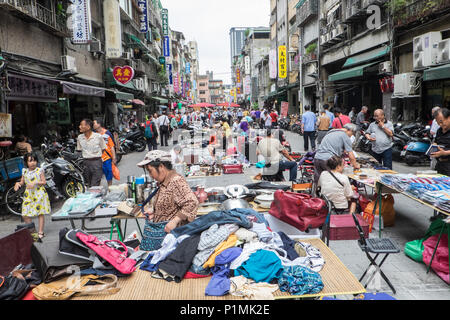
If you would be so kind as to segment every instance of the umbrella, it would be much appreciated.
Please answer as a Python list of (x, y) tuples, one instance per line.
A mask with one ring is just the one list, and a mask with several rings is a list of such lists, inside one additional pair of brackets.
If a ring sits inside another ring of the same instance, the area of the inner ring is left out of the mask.
[(133, 99), (131, 102), (134, 104), (141, 105), (145, 105), (145, 104), (142, 100), (138, 99)]
[(197, 104), (189, 105), (189, 107), (212, 107), (216, 106), (214, 104), (204, 103), (199, 103)]
[(233, 103), (220, 103), (222, 104), (217, 104), (217, 106), (230, 107), (240, 107), (240, 105)]

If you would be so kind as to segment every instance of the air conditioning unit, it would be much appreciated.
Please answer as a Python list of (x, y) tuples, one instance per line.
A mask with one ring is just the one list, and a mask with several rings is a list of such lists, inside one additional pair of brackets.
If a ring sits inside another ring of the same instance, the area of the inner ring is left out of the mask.
[(449, 63), (450, 61), (450, 39), (446, 39), (438, 42), (437, 55), (437, 63)]
[(379, 64), (379, 72), (380, 74), (391, 73), (392, 71), (392, 66), (390, 61), (386, 61)]
[(394, 96), (407, 96), (416, 95), (418, 86), (417, 82), (417, 78), (421, 76), (420, 75), (419, 73), (411, 72), (410, 73), (406, 73), (394, 75)]
[(434, 43), (438, 42), (442, 40), (441, 32), (437, 31), (438, 32), (431, 32), (420, 35), (422, 36), (414, 37), (413, 40), (413, 52), (417, 52), (424, 51), (428, 48), (432, 47)]
[(435, 44), (433, 48), (429, 48), (424, 51), (418, 52), (414, 52), (413, 55), (413, 69), (416, 70), (424, 69), (424, 68), (435, 65), (439, 62), (437, 62), (438, 56), (438, 47), (437, 49), (438, 44)]
[(92, 41), (89, 45), (89, 51), (93, 53), (102, 52), (102, 48), (101, 43), (100, 41)]
[(123, 59), (130, 60), (132, 57), (132, 53), (130, 52), (123, 52), (122, 57)]
[(61, 60), (62, 70), (64, 71), (68, 71), (77, 72), (76, 64), (75, 59), (74, 57), (66, 55), (62, 56), (61, 55)]
[(139, 90), (145, 91), (143, 90), (145, 90), (143, 78), (138, 78), (140, 79), (135, 79), (135, 87)]
[(137, 62), (135, 60), (131, 60), (129, 64), (131, 68), (132, 68), (136, 71), (138, 63), (137, 65)]
[(327, 41), (327, 35), (321, 35), (320, 38), (320, 45), (322, 45), (326, 43)]

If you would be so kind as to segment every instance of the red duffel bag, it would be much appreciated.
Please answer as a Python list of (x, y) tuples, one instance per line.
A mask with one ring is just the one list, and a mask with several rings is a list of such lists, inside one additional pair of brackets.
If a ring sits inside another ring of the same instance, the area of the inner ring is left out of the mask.
[(315, 198), (310, 195), (301, 193), (287, 192), (278, 189), (274, 194), (274, 199), (269, 210), (269, 214), (288, 224), (292, 225), (301, 231), (304, 231), (309, 228), (316, 228), (322, 226), (326, 219), (328, 211), (325, 200), (319, 198)]

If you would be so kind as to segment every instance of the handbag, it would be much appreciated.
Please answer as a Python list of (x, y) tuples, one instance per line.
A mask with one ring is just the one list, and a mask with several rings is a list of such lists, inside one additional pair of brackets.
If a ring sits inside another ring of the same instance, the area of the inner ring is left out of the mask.
[[(127, 257), (128, 249), (125, 244), (118, 240), (107, 240), (103, 241), (99, 240), (96, 236), (77, 232), (76, 236), (99, 256), (108, 262), (116, 269), (123, 274), (130, 274), (135, 271), (136, 261)], [(116, 243), (120, 245), (124, 250), (124, 251), (114, 248), (108, 245), (110, 243)]]
[(160, 249), (164, 239), (167, 234), (164, 230), (165, 226), (166, 226), (167, 222), (162, 222), (156, 223), (150, 222), (147, 218), (146, 220), (144, 228), (143, 237), (140, 246), (140, 250), (147, 251), (152, 251)]
[(73, 274), (77, 268), (73, 268), (75, 266), (81, 269), (92, 267), (92, 262), (72, 256), (64, 255), (59, 252), (59, 241), (47, 241), (42, 243), (36, 242), (31, 246), (31, 258), (34, 266), (41, 276), (42, 281), (46, 283), (54, 281), (65, 276)]
[(66, 300), (75, 295), (81, 296), (95, 294), (112, 294), (117, 293), (120, 289), (116, 287), (118, 279), (116, 275), (111, 274), (107, 274), (102, 276), (92, 275), (88, 275), (82, 276), (76, 275), (47, 284), (40, 284), (32, 290), (33, 295), (39, 300)]
[(11, 275), (6, 276), (8, 277), (0, 276), (0, 300), (20, 300), (27, 292), (29, 288), (29, 284), (24, 280)]
[(327, 217), (328, 211), (326, 203), (323, 199), (314, 197), (308, 194), (290, 192), (286, 192), (278, 189), (274, 194), (274, 199), (272, 202), (269, 213), (280, 220), (295, 227), (301, 231), (305, 231), (309, 228), (317, 228), (323, 225)]

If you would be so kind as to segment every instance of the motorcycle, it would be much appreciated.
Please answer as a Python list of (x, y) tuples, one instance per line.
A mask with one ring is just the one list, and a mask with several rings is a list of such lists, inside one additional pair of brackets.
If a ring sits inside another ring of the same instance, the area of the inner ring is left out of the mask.
[(416, 136), (411, 137), (410, 141), (408, 143), (404, 148), (400, 155), (404, 160), (408, 166), (419, 165), (428, 165), (430, 162), (430, 158), (426, 154), (428, 150), (431, 145), (431, 141), (429, 133), (430, 127), (431, 126), (427, 126), (421, 129), (417, 129), (414, 131)]
[[(44, 161), (41, 165), (41, 167), (44, 171), (46, 182), (45, 187), (51, 200), (56, 201), (72, 197), (76, 197), (78, 193), (84, 193), (86, 190), (83, 177), (75, 168), (71, 163), (61, 158), (51, 159), (44, 152)], [(14, 189), (14, 184), (5, 192), (6, 206), (9, 212), (17, 215), (21, 215), (21, 211), (25, 186), (16, 191)]]
[(356, 148), (362, 152), (369, 153), (371, 149), (371, 144), (369, 140), (367, 139), (365, 135), (369, 125), (368, 123), (363, 123), (361, 126), (360, 133), (360, 137), (359, 137), (357, 142), (356, 143)]
[(119, 138), (120, 142), (119, 152), (121, 155), (137, 151), (138, 152), (143, 152), (146, 148), (145, 138), (142, 127), (136, 127), (124, 135)]

